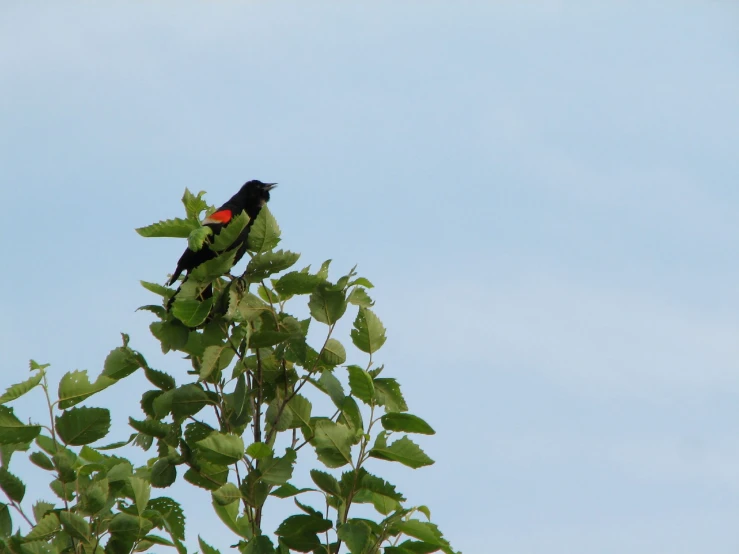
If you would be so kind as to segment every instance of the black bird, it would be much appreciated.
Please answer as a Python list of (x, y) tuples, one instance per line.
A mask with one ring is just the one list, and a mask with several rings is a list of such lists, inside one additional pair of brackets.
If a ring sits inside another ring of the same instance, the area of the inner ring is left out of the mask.
[[(250, 229), (262, 206), (270, 200), (270, 190), (275, 187), (277, 183), (266, 183), (256, 180), (246, 182), (237, 193), (213, 213), (204, 219), (202, 223), (212, 229), (213, 236), (217, 235), (235, 217), (246, 211), (250, 219), (248, 224), (229, 250), (238, 249), (233, 264), (238, 263), (245, 253), (247, 248), (247, 240)], [(174, 273), (167, 284), (173, 285), (184, 270), (189, 272), (201, 264), (218, 256), (214, 251), (205, 244), (198, 252), (187, 248), (179, 259)]]

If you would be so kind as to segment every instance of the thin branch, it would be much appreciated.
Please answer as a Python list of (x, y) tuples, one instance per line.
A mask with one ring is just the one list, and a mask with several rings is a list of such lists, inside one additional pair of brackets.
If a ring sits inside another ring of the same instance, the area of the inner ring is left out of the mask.
[[(296, 429), (293, 429), (293, 442), (292, 446), (295, 451), (298, 451), (311, 441), (314, 437), (314, 434), (310, 437), (305, 439), (301, 444), (295, 447), (296, 440)], [(342, 410), (337, 410), (331, 418), (332, 421), (336, 420), (338, 415), (342, 413)]]
[(16, 502), (16, 501), (9, 498), (11, 506), (15, 509), (28, 524), (33, 528), (35, 525), (27, 516), (24, 512), (20, 504)]
[[(224, 428), (223, 420), (221, 416), (221, 413), (217, 404), (212, 404), (215, 413), (221, 430), (225, 429)], [(205, 388), (208, 392), (212, 392), (209, 387), (207, 382), (203, 382)]]
[(254, 442), (262, 442), (261, 437), (261, 406), (263, 398), (262, 363), (260, 354), (258, 349), (255, 349), (257, 363), (256, 380), (256, 393), (254, 421)]
[(351, 489), (347, 497), (346, 508), (343, 515), (343, 519), (342, 523), (346, 523), (353, 498), (357, 488), (359, 471), (363, 463), (368, 458), (365, 454), (368, 443), (368, 437), (374, 422), (374, 412), (375, 406), (373, 401), (370, 406), (371, 410), (370, 417), (370, 423), (366, 432), (362, 437), (360, 445), (360, 451), (357, 459), (357, 463), (354, 469), (354, 477)]
[(279, 320), (277, 316), (277, 312), (275, 311), (271, 293), (269, 289), (265, 284), (264, 278), (260, 282), (266, 293), (270, 305), (271, 311), (275, 320), (277, 327), (279, 327)]
[[(331, 552), (330, 545), (329, 530), (327, 529), (325, 534), (326, 538), (326, 552), (329, 553)], [(330, 508), (329, 504), (328, 495), (324, 494), (326, 502), (326, 514), (325, 519), (329, 520), (329, 508)]]
[[(329, 325), (329, 331), (322, 347), (311, 369), (308, 374), (302, 377), (300, 382), (297, 387), (294, 388), (291, 394), (287, 396), (281, 404), (277, 412), (274, 422), (276, 423), (279, 419), (290, 400), (295, 397), (302, 388), (308, 381), (311, 375), (315, 372), (320, 356), (324, 351), (334, 329), (336, 323)], [(275, 431), (274, 425), (272, 425), (269, 432), (267, 433), (266, 442), (269, 443)]]

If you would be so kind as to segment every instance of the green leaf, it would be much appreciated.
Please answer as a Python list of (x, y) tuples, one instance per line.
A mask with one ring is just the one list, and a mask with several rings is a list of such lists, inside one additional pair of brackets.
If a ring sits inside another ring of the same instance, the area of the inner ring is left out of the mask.
[(82, 517), (74, 513), (65, 510), (59, 512), (60, 521), (63, 528), (70, 536), (87, 542), (90, 537), (90, 528), (88, 522)]
[(176, 387), (176, 382), (174, 378), (168, 374), (164, 372), (145, 367), (144, 370), (146, 378), (155, 386), (160, 389), (165, 391), (173, 389)]
[(392, 431), (398, 431), (431, 435), (435, 434), (433, 428), (421, 418), (411, 414), (405, 413), (387, 413), (380, 418), (384, 429)]
[(229, 272), (234, 264), (234, 259), (237, 251), (234, 249), (225, 252), (212, 259), (200, 264), (189, 273), (188, 278), (198, 282), (208, 282)]
[(259, 469), (262, 473), (261, 478), (263, 482), (273, 485), (281, 485), (286, 483), (292, 476), (293, 470), (293, 466), (297, 458), (296, 451), (288, 447), (284, 456), (277, 458), (267, 458), (260, 461), (259, 465)]
[(320, 284), (326, 281), (319, 276), (301, 272), (293, 271), (281, 276), (274, 284), (275, 290), (281, 295), (309, 294)]
[(152, 333), (161, 343), (163, 354), (171, 350), (180, 350), (187, 344), (189, 336), (189, 329), (180, 321), (176, 319), (171, 321), (159, 322), (154, 322), (150, 324), (150, 329)]
[(201, 302), (197, 300), (181, 298), (178, 296), (172, 306), (172, 314), (187, 327), (194, 328), (200, 326), (206, 319), (212, 307), (214, 300), (213, 296)]
[(438, 547), (447, 548), (451, 545), (443, 537), (437, 526), (431, 523), (413, 519), (410, 520), (402, 521), (395, 523), (394, 528), (409, 536), (416, 538), (424, 542)]
[(49, 470), (53, 470), (54, 468), (53, 464), (50, 458), (41, 452), (34, 452), (29, 455), (30, 461), (39, 467), (43, 469)]
[(348, 286), (359, 286), (367, 288), (374, 288), (374, 285), (367, 279), (363, 277), (359, 277), (354, 280), (348, 283)]
[(167, 310), (163, 306), (157, 305), (145, 305), (140, 307), (135, 311), (148, 311), (154, 314), (161, 319), (166, 318)]
[(245, 210), (238, 215), (224, 228), (216, 235), (210, 247), (213, 250), (218, 252), (223, 251), (232, 246), (244, 230), (249, 222), (249, 217)]
[(31, 530), (25, 538), (25, 539), (30, 541), (37, 540), (45, 540), (52, 536), (57, 531), (60, 529), (60, 524), (59, 517), (54, 513), (48, 513), (40, 518), (42, 519), (37, 519), (38, 523)]
[(364, 432), (364, 426), (361, 412), (357, 403), (352, 396), (350, 396), (345, 398), (341, 408), (341, 415), (337, 422), (346, 425), (355, 433), (355, 442)]
[(61, 378), (58, 389), (59, 404), (59, 408), (66, 409), (71, 407), (81, 402), (92, 395), (106, 388), (116, 382), (113, 378), (100, 375), (94, 384), (91, 384), (88, 378), (86, 370), (76, 370), (67, 373)]
[(289, 483), (285, 483), (285, 484), (273, 490), (269, 495), (281, 498), (286, 498), (300, 494), (305, 492), (309, 492), (314, 491), (314, 489), (306, 488), (299, 489), (293, 485)]
[(9, 509), (7, 504), (0, 503), (0, 536), (5, 537), (9, 537), (12, 533), (12, 520)]
[(161, 458), (153, 464), (151, 471), (151, 486), (158, 488), (167, 488), (175, 482), (177, 475), (177, 470), (175, 465), (167, 458)]
[(160, 390), (150, 390), (143, 393), (141, 399), (139, 403), (143, 412), (150, 418), (159, 419), (164, 416), (159, 417), (154, 409), (154, 401), (158, 398), (164, 394), (164, 392)]
[(106, 358), (102, 375), (115, 380), (119, 380), (131, 374), (141, 367), (146, 365), (140, 354), (137, 353), (126, 347), (119, 347), (112, 350)]
[(205, 191), (201, 191), (196, 195), (194, 195), (186, 188), (182, 198), (182, 202), (185, 208), (188, 220), (199, 220), (201, 212), (208, 209), (208, 204), (202, 197), (205, 193)]
[(169, 540), (157, 535), (148, 534), (142, 539), (153, 544), (157, 544), (158, 545), (174, 547), (176, 544)]
[(353, 498), (353, 502), (360, 503), (372, 503), (375, 509), (380, 513), (384, 515), (387, 515), (399, 509), (400, 509), (400, 503), (388, 497), (371, 492), (365, 489), (360, 489)]
[(79, 453), (79, 457), (87, 461), (98, 464), (104, 463), (109, 457), (100, 453), (97, 448), (95, 449), (88, 446), (83, 446)]
[(331, 371), (326, 370), (322, 372), (321, 376), (316, 384), (322, 390), (328, 394), (337, 408), (341, 409), (343, 405), (345, 397), (346, 397), (340, 382)]
[(292, 427), (292, 411), (287, 409), (280, 410), (281, 402), (279, 398), (275, 397), (268, 407), (265, 416), (266, 421), (269, 426), (273, 426), (278, 431), (284, 431)]
[(196, 443), (204, 457), (214, 463), (223, 465), (227, 465), (235, 463), (242, 459), (244, 454), (244, 444), (242, 438), (239, 436), (215, 432)]
[(231, 346), (220, 344), (222, 345), (214, 345), (206, 347), (201, 362), (199, 376), (201, 380), (207, 380), (215, 371), (225, 369), (231, 362), (235, 353)]
[(332, 260), (330, 259), (324, 262), (316, 275), (319, 277), (324, 280), (328, 279), (329, 267)]
[(351, 554), (366, 554), (372, 545), (373, 537), (369, 526), (364, 522), (360, 520), (352, 520), (343, 524), (337, 529), (337, 537), (345, 543)]
[(0, 444), (5, 445), (16, 443), (28, 443), (35, 439), (39, 434), (41, 430), (41, 426), (37, 425), (25, 425), (15, 416), (13, 410), (4, 406), (0, 406)]
[(212, 505), (214, 510), (223, 523), (232, 531), (239, 536), (243, 538), (249, 538), (251, 531), (247, 526), (242, 526), (241, 521), (238, 517), (240, 507), (238, 503), (232, 503), (225, 505), (220, 505), (215, 502)]
[(154, 418), (158, 419), (162, 419), (172, 411), (172, 401), (173, 401), (176, 389), (170, 389), (172, 390), (165, 391), (153, 398), (152, 407), (151, 405)]
[(318, 515), (301, 515), (289, 516), (281, 523), (275, 532), (288, 547), (303, 552), (309, 552), (321, 545), (316, 533), (322, 533), (332, 528), (332, 522)]
[(213, 232), (211, 228), (206, 226), (201, 226), (194, 229), (189, 233), (188, 238), (188, 248), (193, 251), (196, 252), (202, 249), (206, 240)]
[(132, 464), (127, 460), (125, 460), (115, 464), (108, 470), (107, 477), (110, 482), (123, 481), (127, 481), (132, 474)]
[[(24, 554), (57, 554), (58, 550), (53, 546), (44, 541), (30, 541), (28, 542), (24, 542), (22, 546), (22, 550), (20, 549), (15, 550), (15, 552), (21, 552)], [(18, 537), (13, 536), (10, 541), (11, 545), (17, 541), (14, 540)], [(69, 541), (68, 537), (65, 538)], [(10, 553), (10, 550), (6, 551)]]
[(346, 351), (343, 345), (338, 340), (331, 338), (326, 341), (326, 343), (321, 353), (321, 360), (326, 364), (331, 367), (342, 364), (346, 361)]
[(433, 464), (435, 462), (424, 453), (422, 449), (406, 436), (388, 446), (376, 444), (370, 451), (369, 456), (383, 460), (400, 462), (402, 464), (415, 469)]
[(53, 455), (60, 449), (60, 445), (54, 440), (50, 437), (43, 435), (39, 435), (36, 439), (36, 444), (49, 455)]
[(213, 463), (204, 458), (200, 458), (198, 462), (199, 466), (197, 470), (191, 467), (184, 475), (185, 480), (190, 483), (210, 491), (216, 490), (226, 482), (228, 477), (229, 471), (228, 466)]
[(200, 536), (198, 536), (198, 540), (200, 548), (202, 552), (202, 554), (220, 554), (220, 551), (206, 543)]
[(244, 275), (252, 282), (258, 282), (274, 274), (284, 270), (294, 265), (299, 258), (300, 254), (288, 251), (279, 250), (275, 251), (263, 252), (255, 255), (249, 262)]
[(151, 488), (145, 480), (137, 477), (130, 477), (129, 482), (134, 494), (135, 505), (140, 516), (142, 514), (146, 507), (150, 498)]
[(205, 438), (216, 430), (208, 425), (201, 422), (192, 422), (187, 424), (184, 435), (185, 435), (185, 439), (189, 445), (192, 445), (198, 441)]
[(243, 321), (255, 321), (265, 312), (271, 311), (270, 306), (265, 303), (257, 296), (251, 293), (246, 293), (237, 305), (234, 317), (238, 315)]
[(44, 376), (44, 371), (42, 370), (25, 381), (15, 384), (7, 388), (4, 394), (0, 398), (0, 404), (4, 404), (22, 396), (34, 388), (40, 383)]
[(189, 416), (196, 415), (209, 401), (208, 396), (202, 388), (195, 384), (186, 384), (174, 390), (172, 401), (172, 413), (175, 419), (180, 421)]
[(293, 500), (296, 506), (302, 510), (305, 514), (311, 515), (322, 516), (321, 511), (317, 510), (311, 506), (306, 504), (301, 503), (296, 497)]
[(384, 406), (387, 412), (401, 412), (406, 411), (408, 407), (401, 392), (400, 387), (396, 380), (392, 378), (374, 378), (374, 385), (376, 396), (376, 400), (379, 405)]
[(73, 408), (64, 412), (61, 416), (56, 417), (56, 429), (59, 436), (65, 444), (70, 445), (79, 446), (92, 443), (106, 436), (109, 430), (111, 421), (109, 409), (99, 408), (81, 407), (83, 408)]
[(263, 505), (267, 498), (269, 493), (270, 485), (260, 480), (260, 474), (259, 470), (251, 470), (242, 482), (240, 488), (244, 501), (250, 506), (255, 508), (259, 508)]
[(137, 228), (135, 232), (144, 237), (160, 237), (183, 238), (187, 238), (191, 231), (199, 227), (200, 223), (196, 220), (188, 219), (175, 218), (161, 221), (145, 227)]
[(274, 554), (275, 552), (272, 542), (266, 535), (260, 535), (249, 540), (245, 548), (242, 549), (243, 554)]
[(342, 317), (345, 312), (347, 305), (345, 297), (343, 292), (330, 290), (328, 284), (320, 284), (311, 295), (309, 301), (309, 308), (312, 317), (318, 321), (328, 325), (332, 325)]
[(325, 472), (314, 469), (310, 471), (310, 475), (314, 483), (322, 490), (327, 493), (338, 497), (342, 497), (341, 489), (338, 482), (335, 477)]
[(361, 477), (359, 480), (359, 485), (361, 488), (392, 499), (401, 502), (406, 500), (404, 496), (400, 492), (396, 491), (396, 487), (383, 479), (362, 470), (361, 473)]
[(369, 308), (360, 308), (353, 324), (354, 328), (351, 332), (351, 337), (353, 342), (361, 351), (372, 354), (380, 349), (386, 340), (385, 329), (378, 317)]
[(266, 348), (280, 343), (288, 339), (292, 336), (290, 332), (274, 331), (261, 331), (255, 333), (249, 337), (249, 348)]
[(367, 293), (365, 289), (361, 288), (354, 288), (347, 298), (347, 301), (352, 304), (362, 307), (367, 308), (371, 307), (374, 303)]
[(168, 497), (159, 497), (149, 501), (148, 509), (157, 511), (165, 521), (167, 530), (175, 539), (184, 540), (185, 536), (185, 517), (182, 509), (179, 503)]
[(351, 443), (352, 433), (347, 427), (337, 424), (329, 420), (323, 419), (315, 422), (313, 430), (314, 434), (310, 442), (314, 447), (319, 460), (325, 465), (330, 468), (340, 467), (351, 462)]
[(256, 442), (249, 445), (246, 450), (246, 454), (255, 459), (267, 458), (273, 455), (273, 451), (271, 447), (264, 443), (260, 442)]
[(287, 406), (292, 415), (290, 426), (295, 428), (305, 426), (309, 426), (310, 422), (312, 407), (311, 403), (306, 398), (299, 394), (296, 394), (289, 402)]
[(165, 286), (156, 283), (144, 281), (143, 280), (139, 282), (144, 288), (156, 294), (165, 298), (171, 297), (175, 292), (171, 289)]
[(132, 533), (128, 534), (114, 533), (110, 537), (105, 547), (105, 554), (130, 554), (134, 548), (136, 540), (136, 536)]
[(240, 373), (236, 379), (236, 385), (233, 393), (225, 396), (229, 410), (227, 414), (229, 424), (234, 428), (240, 427), (246, 425), (250, 420), (250, 398), (247, 391), (244, 373)]
[(220, 505), (224, 505), (241, 500), (242, 496), (240, 491), (237, 486), (229, 482), (211, 492), (213, 501)]
[(7, 467), (10, 463), (12, 457), (15, 452), (23, 451), (24, 452), (30, 448), (30, 444), (31, 440), (25, 442), (14, 442), (7, 444), (0, 444), (0, 465)]
[(153, 523), (147, 519), (124, 513), (118, 513), (111, 519), (109, 526), (109, 530), (112, 534), (125, 536), (132, 535), (139, 538), (145, 536), (153, 527)]
[(55, 508), (55, 505), (44, 501), (38, 500), (33, 506), (33, 510), (34, 518), (38, 524), (40, 523), (47, 513)]
[(373, 381), (370, 375), (360, 367), (355, 365), (351, 365), (347, 367), (349, 374), (349, 382), (352, 395), (358, 398), (367, 404), (371, 404), (375, 394)]
[[(359, 477), (355, 479), (358, 485), (356, 493), (353, 498), (355, 502), (362, 503), (371, 502), (377, 511), (385, 515), (400, 509), (400, 502), (405, 500), (402, 494), (396, 491), (395, 486), (380, 478), (368, 473), (363, 469), (359, 469)], [(343, 481), (346, 474), (342, 477), (342, 489), (353, 490), (355, 489), (353, 474), (348, 471), (348, 478), (347, 482)]]
[(253, 252), (259, 253), (271, 250), (279, 243), (281, 231), (275, 219), (272, 215), (267, 206), (263, 206), (251, 227), (248, 238), (248, 249)]
[(59, 480), (65, 483), (71, 483), (77, 480), (77, 473), (75, 469), (75, 464), (77, 460), (76, 456), (71, 452), (60, 449), (52, 458), (55, 466), (58, 471)]
[[(85, 515), (96, 515), (105, 507), (108, 500), (109, 492), (109, 481), (104, 478), (92, 482), (88, 487), (81, 492), (81, 498), (78, 507)], [(86, 468), (91, 467), (88, 465)]]
[(52, 490), (59, 498), (68, 502), (73, 500), (76, 494), (75, 491), (75, 483), (63, 483), (58, 479), (51, 482), (49, 486)]

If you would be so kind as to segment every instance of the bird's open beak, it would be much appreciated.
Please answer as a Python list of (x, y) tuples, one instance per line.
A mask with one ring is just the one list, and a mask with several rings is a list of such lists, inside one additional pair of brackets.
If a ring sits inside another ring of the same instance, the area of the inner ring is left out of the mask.
[(264, 189), (267, 191), (269, 191), (277, 186), (277, 183), (265, 183)]

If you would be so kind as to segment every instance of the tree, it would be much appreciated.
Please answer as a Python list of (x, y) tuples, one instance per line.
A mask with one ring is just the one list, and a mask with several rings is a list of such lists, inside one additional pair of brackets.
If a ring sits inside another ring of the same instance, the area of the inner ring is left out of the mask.
[[(374, 359), (386, 340), (385, 328), (375, 312), (368, 291), (373, 285), (353, 269), (334, 282), (329, 280), (329, 259), (314, 273), (310, 267), (289, 271), (300, 258), (296, 253), (277, 249), (281, 230), (266, 207), (255, 220), (249, 236), (250, 259), (242, 276), (230, 276), (234, 252), (227, 250), (249, 221), (244, 213), (213, 238), (200, 226), (201, 213), (212, 209), (202, 197), (186, 191), (182, 199), (187, 217), (164, 221), (136, 230), (144, 237), (187, 237), (191, 249), (211, 248), (219, 255), (192, 271), (167, 309), (175, 290), (145, 281), (142, 286), (162, 298), (162, 303), (142, 306), (158, 318), (149, 327), (164, 351), (185, 353), (192, 367), (187, 382), (179, 384), (173, 375), (150, 367), (143, 355), (130, 347), (128, 335), (107, 357), (102, 373), (92, 383), (84, 370), (63, 375), (54, 401), (47, 379), (48, 364), (30, 363), (31, 378), (8, 388), (0, 398), (0, 487), (9, 501), (0, 505), (0, 552), (26, 553), (99, 552), (114, 554), (145, 551), (156, 545), (169, 546), (184, 554), (185, 515), (174, 498), (152, 495), (172, 485), (178, 477), (211, 492), (213, 510), (234, 535), (241, 553), (258, 554), (298, 552), (415, 554), (439, 551), (453, 553), (424, 506), (411, 507), (396, 486), (366, 469), (369, 460), (382, 460), (419, 468), (434, 463), (406, 433), (434, 434), (433, 429), (420, 417), (410, 414), (399, 385)], [(125, 442), (90, 447), (108, 435), (111, 415), (106, 408), (78, 405), (137, 371), (142, 371), (154, 388), (145, 392), (128, 422), (135, 431)], [(25, 484), (8, 469), (13, 453), (30, 450), (29, 461), (49, 472), (55, 502), (38, 501), (29, 512), (23, 505)], [(6, 405), (38, 387), (44, 392), (49, 410), (48, 425), (21, 422)], [(311, 446), (323, 468), (309, 471), (313, 486), (301, 489), (290, 483), (300, 451)], [(270, 537), (261, 525), (268, 498), (272, 503), (292, 499), (298, 512), (286, 518)], [(357, 310), (349, 337), (362, 362), (347, 364), (347, 349), (335, 335), (338, 321), (350, 310)], [(154, 454), (145, 466), (137, 467), (119, 453), (135, 445)], [(307, 298), (308, 316), (301, 320), (287, 311), (288, 303)], [(373, 506), (375, 519), (352, 517), (352, 507), (358, 503)], [(333, 409), (323, 414), (313, 408), (320, 396), (328, 398)], [(24, 535), (13, 521), (11, 509), (31, 527)], [(203, 554), (219, 552), (200, 538)], [(214, 295), (202, 294), (212, 283)]]

